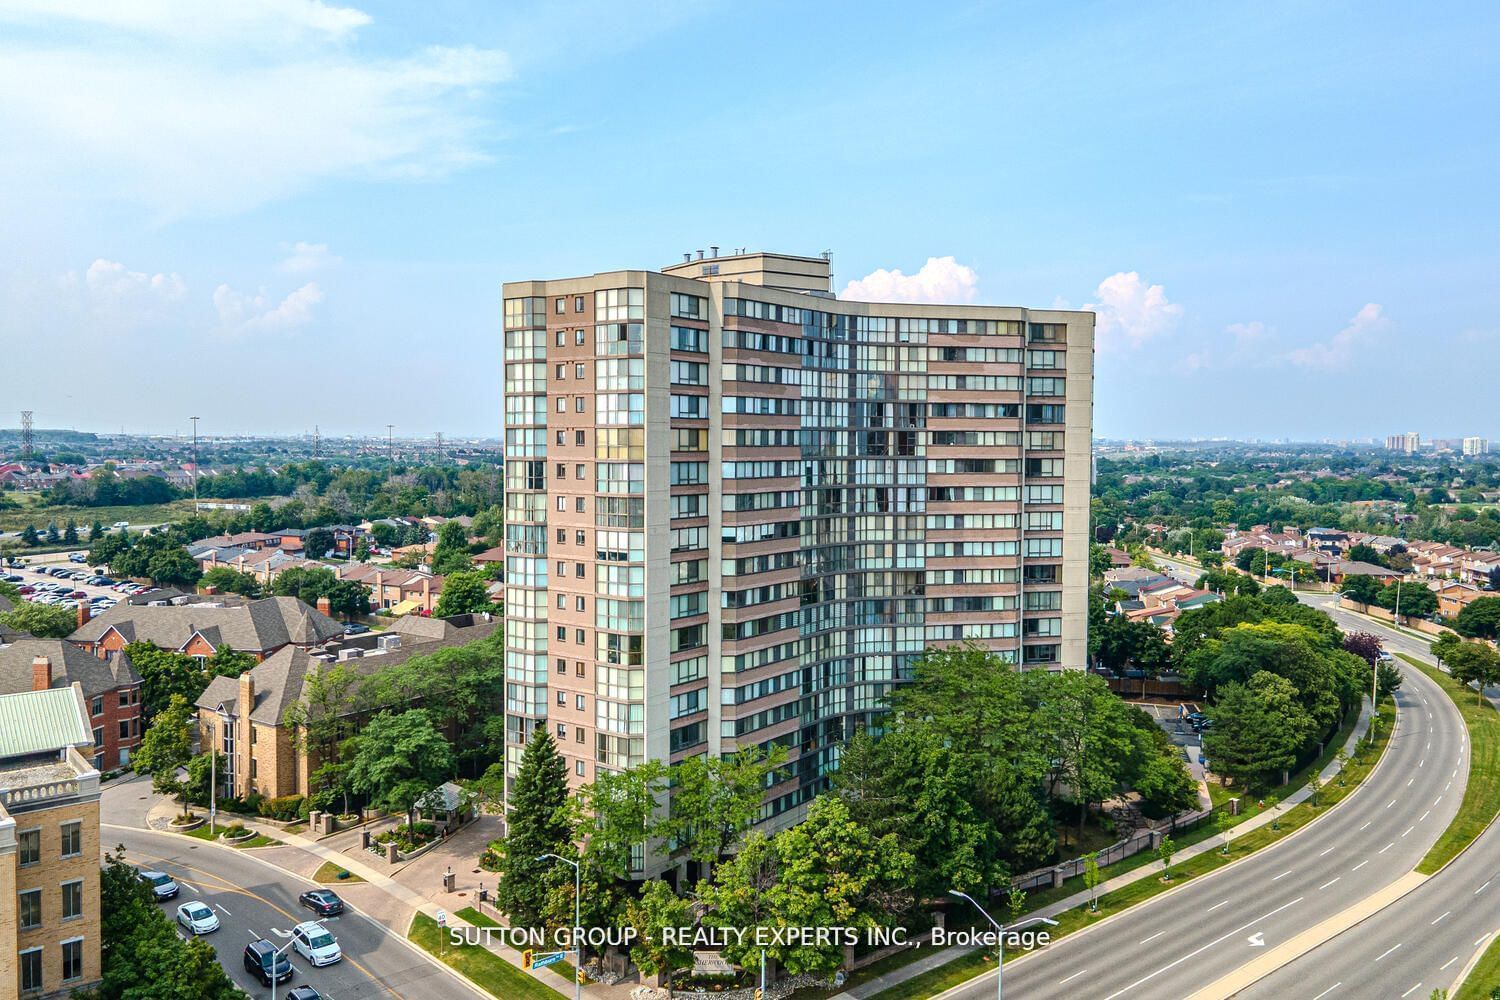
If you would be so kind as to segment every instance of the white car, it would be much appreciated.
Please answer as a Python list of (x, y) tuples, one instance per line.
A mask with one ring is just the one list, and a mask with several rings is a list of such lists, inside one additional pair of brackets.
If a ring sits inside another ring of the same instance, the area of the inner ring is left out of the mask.
[(199, 901), (190, 901), (177, 906), (177, 922), (194, 935), (200, 935), (210, 933), (219, 929), (220, 925), (218, 917), (209, 906)]
[(293, 948), (315, 967), (319, 967), (332, 964), (341, 960), (342, 956), (340, 948), (333, 935), (321, 923), (309, 921), (297, 925), (293, 931)]
[(129, 527), (129, 521), (118, 521), (111, 526), (115, 529), (125, 529)]

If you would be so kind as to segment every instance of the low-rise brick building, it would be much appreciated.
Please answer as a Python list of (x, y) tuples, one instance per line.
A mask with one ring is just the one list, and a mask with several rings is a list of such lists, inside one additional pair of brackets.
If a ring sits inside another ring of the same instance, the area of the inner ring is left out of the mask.
[(250, 601), (223, 599), (179, 599), (181, 603), (134, 605), (121, 603), (80, 626), (67, 640), (106, 659), (132, 642), (148, 641), (160, 648), (202, 658), (211, 657), (221, 644), (263, 660), (289, 644), (310, 648), (342, 635), (342, 626), (327, 613), (326, 603), (321, 609), (310, 608), (294, 597), (272, 597)]
[(88, 709), (93, 748), (85, 751), (97, 770), (110, 771), (127, 764), (143, 734), (141, 716), (141, 677), (123, 651), (104, 659), (64, 640), (22, 637), (0, 646), (0, 694), (79, 686)]

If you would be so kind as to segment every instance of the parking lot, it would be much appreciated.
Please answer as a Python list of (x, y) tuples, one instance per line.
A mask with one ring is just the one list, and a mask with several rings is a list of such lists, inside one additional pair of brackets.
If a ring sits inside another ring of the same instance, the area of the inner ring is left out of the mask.
[(1181, 750), (1194, 778), (1200, 781), (1203, 777), (1201, 742), (1201, 733), (1193, 728), (1183, 713), (1202, 709), (1197, 703), (1171, 704), (1147, 703), (1135, 703), (1138, 707), (1150, 714), (1163, 730)]
[(72, 608), (87, 602), (96, 614), (135, 594), (143, 593), (152, 588), (137, 584), (130, 584), (99, 576), (84, 564), (62, 562), (39, 566), (15, 567), (0, 569), (0, 577), (18, 587), (23, 598), (30, 601)]

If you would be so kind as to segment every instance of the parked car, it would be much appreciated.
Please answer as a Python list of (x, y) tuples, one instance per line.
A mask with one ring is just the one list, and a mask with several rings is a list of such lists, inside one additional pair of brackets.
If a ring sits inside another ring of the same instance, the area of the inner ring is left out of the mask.
[(359, 623), (350, 622), (343, 624), (342, 628), (345, 635), (356, 635), (366, 633), (370, 631), (369, 626)]
[(136, 873), (139, 879), (150, 886), (157, 901), (170, 899), (176, 897), (180, 891), (180, 887), (171, 876), (161, 871), (149, 870), (143, 870)]
[(324, 1000), (323, 995), (311, 986), (304, 985), (292, 988), (289, 992), (285, 994), (286, 1000)]
[(71, 562), (78, 563), (83, 563), (87, 561), (86, 554), (77, 552), (70, 554), (68, 558)]
[(211, 908), (202, 902), (194, 900), (179, 905), (177, 909), (177, 922), (195, 936), (210, 933), (219, 929), (220, 925), (218, 918)]
[(339, 962), (342, 958), (341, 950), (334, 936), (322, 924), (315, 921), (307, 921), (296, 926), (292, 931), (293, 948), (315, 967), (321, 967)]
[(123, 530), (129, 527), (129, 521), (118, 521), (113, 524), (111, 528)]
[(277, 951), (275, 946), (265, 939), (259, 939), (246, 946), (243, 955), (244, 968), (268, 987), (274, 982), (280, 983), (291, 978), (293, 974), (293, 967), (285, 954)]
[(299, 902), (324, 917), (335, 915), (344, 912), (345, 904), (339, 896), (331, 890), (325, 889), (314, 889), (302, 893), (299, 897)]

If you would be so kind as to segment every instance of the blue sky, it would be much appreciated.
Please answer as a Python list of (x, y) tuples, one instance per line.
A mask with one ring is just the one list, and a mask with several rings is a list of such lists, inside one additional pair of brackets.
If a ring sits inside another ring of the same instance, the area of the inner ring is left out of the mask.
[(39, 425), (171, 432), (197, 412), (214, 432), (364, 433), (498, 435), (500, 418), (499, 285), (504, 280), (663, 265), (710, 243), (808, 253), (832, 249), (837, 283), (885, 297), (1099, 308), (1096, 433), (1109, 436), (1370, 437), (1414, 428), (1429, 436), (1500, 433), (1490, 400), (1500, 348), (1500, 140), (1495, 129), (1500, 11), (1494, 4), (1144, 4), (614, 3), (338, 3), (0, 0), (0, 356), (15, 367), (3, 383), (7, 409), (34, 409)]

